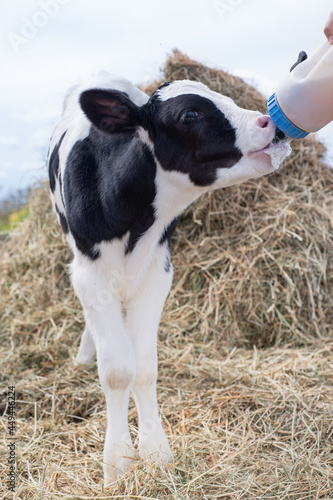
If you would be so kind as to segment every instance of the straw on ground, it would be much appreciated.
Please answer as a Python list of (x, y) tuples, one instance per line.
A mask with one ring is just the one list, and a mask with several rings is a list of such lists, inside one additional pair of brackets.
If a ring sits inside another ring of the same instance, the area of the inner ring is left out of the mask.
[[(18, 460), (17, 499), (104, 499), (108, 498), (175, 499), (333, 499), (333, 327), (332, 289), (333, 281), (333, 172), (322, 163), (325, 147), (312, 137), (293, 143), (294, 152), (281, 171), (269, 177), (222, 190), (203, 197), (183, 215), (173, 242), (174, 285), (162, 317), (159, 346), (159, 394), (162, 414), (176, 460), (173, 466), (160, 468), (138, 460), (127, 475), (111, 492), (102, 490), (102, 451), (105, 428), (104, 398), (99, 386), (95, 364), (79, 371), (72, 366), (83, 324), (81, 309), (71, 289), (66, 268), (71, 256), (51, 209), (47, 186), (39, 187), (30, 203), (29, 216), (2, 246), (1, 301), (1, 412), (6, 410), (6, 388), (9, 382), (15, 381), (17, 393), (17, 444)], [(198, 80), (231, 97), (244, 108), (265, 110), (265, 98), (241, 79), (203, 66), (176, 51), (166, 64), (163, 80), (186, 78)], [(137, 418), (134, 404), (130, 410), (131, 431), (135, 440)], [(2, 498), (12, 498), (3, 482)], [(1, 458), (2, 468), (6, 469), (5, 458)]]

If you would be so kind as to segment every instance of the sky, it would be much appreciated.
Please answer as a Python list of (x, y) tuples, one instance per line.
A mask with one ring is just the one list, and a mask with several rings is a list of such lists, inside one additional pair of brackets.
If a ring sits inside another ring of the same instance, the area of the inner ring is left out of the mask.
[[(227, 71), (243, 78), (269, 97), (288, 72), (302, 49), (310, 55), (324, 40), (323, 27), (333, 6), (330, 0), (282, 0), (276, 1), (258, 0), (22, 0), (11, 2), (0, 1), (0, 52), (2, 67), (0, 83), (0, 199), (46, 175), (46, 159), (50, 137), (53, 129), (60, 116), (62, 99), (68, 88), (97, 71), (106, 70), (129, 79), (137, 84), (151, 82), (158, 78), (165, 61), (175, 48), (206, 65)], [(328, 146), (327, 162), (333, 165), (333, 124), (318, 132), (318, 138)]]

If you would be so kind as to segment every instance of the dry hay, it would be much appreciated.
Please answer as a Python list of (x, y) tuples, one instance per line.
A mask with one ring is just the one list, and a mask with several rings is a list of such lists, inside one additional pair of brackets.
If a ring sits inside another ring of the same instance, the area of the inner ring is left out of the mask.
[[(17, 499), (99, 499), (114, 498), (163, 499), (333, 499), (333, 398), (332, 286), (333, 279), (332, 258), (333, 172), (320, 161), (325, 149), (314, 137), (293, 143), (294, 152), (280, 173), (204, 196), (183, 215), (173, 242), (174, 284), (162, 317), (159, 346), (159, 399), (166, 430), (175, 456), (175, 466), (162, 468), (138, 461), (112, 492), (103, 493), (101, 460), (106, 420), (104, 398), (97, 379), (95, 364), (78, 372), (72, 366), (83, 325), (82, 312), (69, 283), (66, 268), (71, 256), (51, 209), (47, 186), (39, 188), (31, 201), (30, 215), (15, 231), (2, 248), (1, 386), (0, 409), (5, 411), (6, 387), (13, 382), (17, 388), (17, 439), (18, 461)], [(198, 80), (231, 97), (242, 107), (264, 110), (265, 98), (239, 78), (202, 66), (176, 51), (166, 64), (165, 79), (188, 78)], [(136, 411), (133, 404), (130, 409), (131, 430), (136, 438)], [(13, 498), (3, 483), (3, 498)], [(6, 451), (0, 463), (6, 469)], [(5, 433), (7, 420), (2, 420)]]

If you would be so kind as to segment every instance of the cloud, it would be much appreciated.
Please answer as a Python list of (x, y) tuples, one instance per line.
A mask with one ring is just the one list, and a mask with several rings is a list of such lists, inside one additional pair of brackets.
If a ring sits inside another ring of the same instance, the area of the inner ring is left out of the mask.
[(39, 127), (31, 136), (29, 139), (29, 144), (33, 147), (43, 148), (49, 145), (52, 132), (53, 126), (42, 126), (44, 127)]
[(33, 161), (27, 161), (21, 163), (18, 168), (18, 171), (22, 172), (26, 172), (41, 173), (42, 171), (42, 169), (41, 162)]
[(18, 145), (19, 143), (18, 139), (16, 137), (8, 135), (0, 135), (0, 147), (11, 148), (12, 148)]
[(25, 112), (21, 113), (14, 113), (15, 118), (19, 119), (27, 123), (38, 123), (42, 124), (49, 123), (54, 123), (59, 117), (60, 110), (50, 104), (48, 108), (44, 109), (34, 107), (29, 109)]

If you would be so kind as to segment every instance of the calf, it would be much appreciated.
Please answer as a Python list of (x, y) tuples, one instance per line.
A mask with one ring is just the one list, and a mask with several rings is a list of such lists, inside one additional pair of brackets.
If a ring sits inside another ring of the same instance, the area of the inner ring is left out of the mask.
[(127, 469), (134, 456), (133, 446), (128, 426), (128, 406), (131, 391), (137, 407), (139, 424), (139, 455), (172, 462), (172, 453), (160, 420), (156, 392), (157, 368), (157, 331), (163, 306), (171, 286), (173, 271), (170, 259), (170, 239), (182, 211), (203, 193), (267, 174), (277, 169), (291, 149), (281, 132), (277, 131), (271, 119), (257, 112), (240, 109), (231, 99), (212, 91), (201, 83), (184, 80), (165, 83), (149, 97), (126, 80), (102, 73), (84, 85), (73, 88), (66, 97), (62, 117), (53, 134), (49, 155), (49, 178), (53, 205), (74, 254), (71, 270), (72, 285), (83, 307), (86, 324), (76, 360), (76, 364), (88, 364), (97, 357), (98, 374), (107, 403), (107, 425), (104, 453), (104, 472), (106, 485), (112, 482)]

